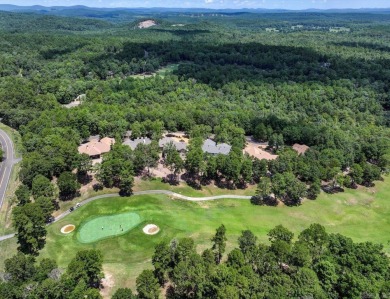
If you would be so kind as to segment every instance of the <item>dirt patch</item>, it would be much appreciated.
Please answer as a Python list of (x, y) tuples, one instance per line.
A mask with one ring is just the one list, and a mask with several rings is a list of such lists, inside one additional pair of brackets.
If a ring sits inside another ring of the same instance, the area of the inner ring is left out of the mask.
[(157, 225), (153, 224), (149, 224), (147, 225), (143, 228), (143, 232), (148, 235), (154, 235), (158, 233), (160, 229), (159, 228)]
[(70, 224), (63, 226), (61, 229), (61, 233), (66, 234), (68, 234), (74, 231), (75, 229), (75, 225), (71, 224)]
[(153, 20), (148, 20), (141, 22), (138, 24), (138, 28), (142, 29), (144, 28), (148, 28), (154, 26), (156, 26), (157, 25), (155, 21)]
[(101, 281), (102, 287), (100, 291), (101, 296), (104, 298), (110, 298), (110, 296), (109, 296), (112, 289), (115, 285), (115, 281), (112, 273), (109, 272), (105, 270), (104, 273), (104, 277)]
[(279, 156), (266, 151), (267, 145), (266, 143), (261, 143), (253, 141), (251, 138), (246, 138), (246, 145), (244, 151), (242, 152), (247, 153), (251, 156), (255, 157), (259, 159), (272, 160), (276, 159)]

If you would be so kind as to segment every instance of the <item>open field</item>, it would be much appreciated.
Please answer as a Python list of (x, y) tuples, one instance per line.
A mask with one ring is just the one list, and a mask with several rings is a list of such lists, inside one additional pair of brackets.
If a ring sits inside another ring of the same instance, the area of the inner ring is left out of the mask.
[(180, 184), (176, 186), (171, 185), (167, 183), (163, 183), (160, 178), (156, 178), (151, 180), (147, 180), (137, 179), (134, 186), (133, 191), (156, 190), (167, 190), (171, 191), (188, 196), (197, 197), (206, 196), (227, 195), (225, 194), (240, 195), (244, 195), (251, 196), (255, 194), (256, 189), (256, 185), (248, 185), (246, 189), (237, 189), (233, 190), (220, 188), (212, 184), (206, 186), (202, 186), (202, 190), (197, 190), (189, 186), (184, 182), (180, 182)]
[(129, 76), (129, 77), (137, 79), (143, 79), (153, 77), (157, 75), (158, 75), (163, 78), (167, 75), (178, 69), (179, 64), (168, 64), (168, 65), (159, 69), (155, 72), (150, 74), (141, 74), (133, 75)]
[[(296, 233), (305, 228), (310, 224), (316, 222), (325, 226), (328, 232), (343, 234), (352, 238), (356, 241), (370, 241), (383, 244), (386, 252), (390, 253), (390, 203), (387, 198), (390, 193), (389, 177), (383, 182), (377, 182), (375, 189), (346, 190), (345, 192), (333, 195), (322, 194), (317, 201), (305, 201), (301, 207), (255, 207), (246, 200), (221, 200), (198, 203), (178, 200), (172, 200), (163, 195), (134, 196), (129, 198), (109, 198), (95, 201), (78, 209), (67, 217), (48, 228), (47, 244), (40, 257), (46, 257), (55, 258), (61, 267), (66, 266), (77, 250), (92, 248), (100, 249), (104, 253), (105, 271), (113, 276), (115, 284), (113, 289), (125, 285), (134, 288), (136, 276), (144, 269), (151, 266), (150, 262), (154, 246), (162, 240), (189, 236), (195, 238), (199, 252), (210, 246), (210, 239), (218, 226), (222, 223), (226, 225), (228, 240), (228, 250), (232, 249), (241, 231), (245, 229), (250, 229), (258, 236), (261, 241), (267, 242), (267, 232), (278, 224), (282, 224)], [(141, 223), (126, 234), (116, 237), (106, 239), (90, 244), (82, 244), (77, 239), (77, 233), (81, 223), (90, 217), (117, 214), (130, 212), (139, 214), (141, 218)], [(148, 223), (153, 223), (159, 226), (161, 230), (156, 236), (146, 236), (141, 229)], [(61, 226), (69, 223), (75, 224), (77, 228), (75, 232), (68, 235), (64, 235), (60, 233)], [(12, 241), (7, 241), (4, 245), (12, 250)]]

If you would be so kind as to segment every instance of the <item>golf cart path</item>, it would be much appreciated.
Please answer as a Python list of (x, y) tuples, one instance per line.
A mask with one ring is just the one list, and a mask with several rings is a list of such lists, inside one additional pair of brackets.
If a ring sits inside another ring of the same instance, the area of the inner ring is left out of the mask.
[[(147, 190), (143, 191), (132, 192), (134, 193), (131, 195), (137, 195), (160, 194), (164, 194), (176, 198), (184, 200), (197, 202), (198, 201), (205, 201), (223, 199), (244, 199), (246, 200), (251, 199), (252, 196), (232, 195), (222, 195), (202, 197), (191, 197), (187, 196), (167, 190)], [(105, 194), (91, 197), (80, 202), (80, 206), (84, 205), (90, 202), (100, 199), (115, 197), (117, 197), (120, 195), (117, 193), (113, 193), (109, 194)], [(67, 210), (55, 218), (55, 220), (51, 223), (54, 223), (62, 219), (71, 213), (69, 210)], [(6, 240), (11, 238), (15, 236), (15, 234), (8, 234), (10, 235), (0, 236), (0, 241)]]

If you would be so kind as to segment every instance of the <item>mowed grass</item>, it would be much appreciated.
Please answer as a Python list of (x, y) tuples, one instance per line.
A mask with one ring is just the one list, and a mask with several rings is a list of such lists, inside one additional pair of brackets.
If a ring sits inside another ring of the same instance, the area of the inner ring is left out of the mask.
[(124, 234), (138, 225), (141, 221), (140, 216), (136, 213), (122, 213), (118, 214), (107, 216), (94, 217), (85, 221), (81, 224), (80, 228), (77, 232), (77, 239), (82, 243), (90, 243), (95, 242), (102, 239), (110, 237)]
[(237, 195), (242, 195), (251, 196), (255, 194), (256, 190), (256, 185), (248, 185), (246, 189), (237, 189), (233, 190), (227, 189), (223, 189), (211, 184), (206, 186), (202, 186), (201, 190), (197, 190), (191, 187), (184, 182), (181, 181), (179, 185), (171, 185), (167, 183), (162, 182), (161, 178), (156, 178), (149, 180), (137, 179), (134, 187), (134, 191), (153, 190), (169, 190), (181, 194), (188, 196), (195, 197), (215, 196), (220, 195), (230, 195), (228, 194)]
[(136, 79), (144, 79), (154, 77), (157, 75), (158, 75), (162, 78), (170, 74), (174, 71), (178, 69), (179, 65), (180, 64), (169, 64), (165, 66), (150, 74), (142, 74), (130, 75), (129, 77)]
[[(61, 221), (48, 227), (47, 243), (39, 258), (48, 257), (55, 259), (61, 267), (65, 267), (78, 250), (95, 248), (103, 251), (105, 271), (113, 276), (115, 285), (109, 294), (117, 288), (125, 286), (134, 288), (136, 276), (144, 269), (151, 267), (151, 258), (156, 244), (160, 241), (183, 237), (193, 237), (200, 252), (211, 245), (210, 239), (219, 225), (224, 224), (227, 229), (228, 245), (226, 250), (231, 250), (235, 245), (242, 230), (250, 229), (257, 235), (260, 241), (267, 242), (267, 232), (278, 224), (282, 224), (297, 234), (312, 223), (319, 223), (325, 226), (328, 232), (345, 234), (358, 242), (369, 241), (383, 244), (385, 252), (390, 253), (390, 181), (387, 177), (384, 182), (378, 182), (374, 189), (346, 190), (345, 192), (332, 195), (323, 194), (316, 201), (305, 201), (300, 207), (266, 207), (254, 206), (247, 200), (234, 200), (230, 199), (202, 202), (190, 202), (172, 199), (163, 195), (134, 196), (129, 198), (109, 198), (95, 201), (78, 209)], [(83, 222), (90, 217), (113, 215), (122, 213), (138, 213), (143, 221), (126, 234), (89, 244), (82, 244), (77, 239), (77, 232)], [(160, 227), (160, 232), (154, 236), (145, 235), (142, 231), (143, 226), (149, 223), (154, 223)], [(61, 226), (72, 223), (76, 225), (76, 231), (68, 235), (60, 234)]]

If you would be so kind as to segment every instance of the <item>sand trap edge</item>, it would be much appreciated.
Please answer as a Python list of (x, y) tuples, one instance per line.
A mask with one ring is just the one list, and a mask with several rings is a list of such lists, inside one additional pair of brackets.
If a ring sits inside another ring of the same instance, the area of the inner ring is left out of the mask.
[[(61, 229), (61, 233), (64, 234), (68, 234), (74, 231), (75, 229), (75, 225), (71, 224), (70, 224), (63, 226)], [(73, 228), (72, 230), (68, 231), (65, 230), (68, 228)]]
[[(148, 235), (153, 235), (157, 234), (160, 230), (160, 229), (157, 225), (153, 224), (149, 224), (147, 225), (143, 228), (143, 232)], [(151, 230), (154, 230), (154, 229), (156, 230), (151, 232)]]

